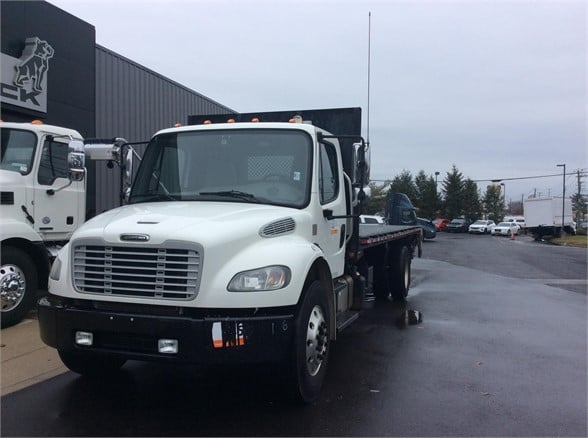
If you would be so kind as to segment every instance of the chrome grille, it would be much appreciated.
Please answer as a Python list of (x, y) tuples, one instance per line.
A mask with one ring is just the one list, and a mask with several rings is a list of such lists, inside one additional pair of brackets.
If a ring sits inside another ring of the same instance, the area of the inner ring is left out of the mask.
[(198, 251), (191, 249), (131, 247), (100, 245), (76, 245), (73, 251), (73, 277), (75, 289), (82, 293), (132, 297), (177, 300), (190, 300), (197, 296), (201, 265), (201, 257)]

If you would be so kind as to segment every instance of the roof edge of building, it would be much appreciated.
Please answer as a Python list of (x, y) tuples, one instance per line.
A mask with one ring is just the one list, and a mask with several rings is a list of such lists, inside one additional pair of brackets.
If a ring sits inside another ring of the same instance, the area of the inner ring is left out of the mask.
[(130, 59), (112, 50), (100, 45), (101, 44), (96, 43), (96, 49), (101, 50), (124, 61), (161, 79), (198, 96), (226, 109), (230, 113), (237, 113), (237, 111), (218, 102), (217, 101), (206, 96), (161, 74)]

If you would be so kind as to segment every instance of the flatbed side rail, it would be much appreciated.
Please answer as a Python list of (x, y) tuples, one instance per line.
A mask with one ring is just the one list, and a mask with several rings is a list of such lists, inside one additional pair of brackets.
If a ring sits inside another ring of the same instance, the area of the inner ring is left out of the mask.
[(378, 245), (382, 243), (397, 240), (404, 237), (415, 236), (422, 232), (420, 227), (416, 226), (414, 227), (402, 227), (402, 229), (386, 230), (380, 230), (376, 229), (374, 233), (367, 233), (361, 232), (359, 238), (359, 242), (362, 249)]

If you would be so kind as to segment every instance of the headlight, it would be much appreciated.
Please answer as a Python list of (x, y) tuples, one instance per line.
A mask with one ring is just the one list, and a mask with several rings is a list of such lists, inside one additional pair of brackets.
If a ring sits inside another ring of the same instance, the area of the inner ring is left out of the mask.
[(53, 280), (58, 281), (60, 278), (61, 267), (62, 265), (61, 260), (58, 256), (53, 263), (50, 273), (50, 278)]
[(291, 278), (291, 273), (289, 268), (285, 266), (270, 266), (252, 270), (240, 272), (234, 276), (226, 288), (232, 292), (264, 291), (277, 290), (287, 286)]

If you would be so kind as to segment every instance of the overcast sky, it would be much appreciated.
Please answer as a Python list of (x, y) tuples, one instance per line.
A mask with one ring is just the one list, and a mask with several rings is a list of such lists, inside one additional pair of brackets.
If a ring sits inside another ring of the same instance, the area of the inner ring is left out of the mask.
[[(587, 9), (585, 1), (507, 1), (493, 0), (431, 1), (239, 0), (159, 0), (50, 0), (55, 5), (95, 26), (97, 43), (116, 52), (237, 111), (245, 112), (361, 106), (364, 114), (363, 135), (367, 137), (368, 38), (371, 34), (370, 112), (371, 176), (375, 181), (391, 178), (406, 169), (416, 175), (421, 169), (431, 176), (438, 170), (440, 183), (454, 163), (466, 178), (481, 180), (560, 174), (556, 177), (505, 181), (507, 199), (518, 200), (534, 192), (556, 195), (562, 194), (562, 168), (555, 165), (565, 163), (568, 173), (587, 169)], [(576, 174), (566, 177), (566, 194), (577, 192)], [(478, 185), (483, 193), (489, 181), (480, 181)], [(371, 12), (371, 33), (368, 32), (368, 13)]]

